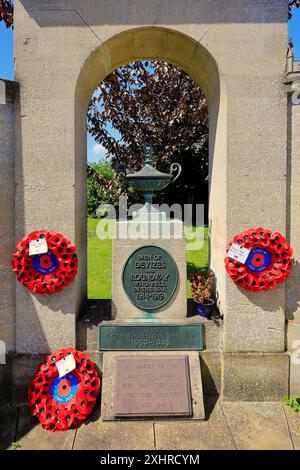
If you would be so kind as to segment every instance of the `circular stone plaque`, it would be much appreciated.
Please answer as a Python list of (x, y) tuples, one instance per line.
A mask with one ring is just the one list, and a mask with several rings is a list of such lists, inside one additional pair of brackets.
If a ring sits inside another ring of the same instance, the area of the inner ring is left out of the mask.
[(126, 263), (123, 270), (123, 284), (125, 292), (133, 304), (139, 308), (146, 311), (159, 309), (169, 302), (176, 290), (178, 282), (178, 271), (176, 263), (170, 254), (158, 246), (148, 245), (138, 249), (131, 254)]

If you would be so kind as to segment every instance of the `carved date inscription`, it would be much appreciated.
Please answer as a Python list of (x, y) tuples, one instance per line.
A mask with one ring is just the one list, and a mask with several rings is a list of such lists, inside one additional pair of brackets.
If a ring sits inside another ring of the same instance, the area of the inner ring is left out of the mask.
[(123, 285), (126, 293), (130, 300), (139, 308), (145, 310), (155, 310), (160, 308), (166, 304), (172, 297), (176, 291), (178, 280), (178, 272), (176, 264), (174, 260), (168, 252), (157, 246), (150, 246), (142, 247), (133, 252), (126, 263), (123, 272)]
[(131, 356), (118, 356), (116, 360), (115, 405), (115, 417), (122, 417), (155, 416), (192, 416), (192, 411), (189, 374), (188, 361), (188, 356), (141, 356), (137, 357)]

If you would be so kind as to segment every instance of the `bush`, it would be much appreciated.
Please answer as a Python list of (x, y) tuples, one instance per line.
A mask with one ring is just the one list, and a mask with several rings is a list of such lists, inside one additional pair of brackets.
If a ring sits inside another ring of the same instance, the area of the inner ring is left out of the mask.
[(96, 216), (96, 210), (100, 204), (110, 204), (117, 208), (119, 196), (123, 193), (123, 186), (117, 175), (109, 163), (95, 163), (88, 165), (87, 188), (88, 214), (90, 216)]

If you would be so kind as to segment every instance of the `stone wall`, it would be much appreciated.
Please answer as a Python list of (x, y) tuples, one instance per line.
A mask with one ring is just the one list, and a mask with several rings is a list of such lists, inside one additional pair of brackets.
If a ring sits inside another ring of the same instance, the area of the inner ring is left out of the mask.
[(287, 215), (288, 235), (292, 246), (294, 250), (294, 257), (295, 261), (294, 268), (287, 282), (286, 295), (286, 316), (288, 321), (287, 328), (287, 346), (290, 356), (290, 393), (295, 394), (300, 394), (300, 287), (300, 246), (299, 242), (300, 238), (300, 136), (299, 132), (300, 126), (300, 64), (291, 57), (288, 60), (289, 67), (287, 77), (288, 107), (288, 173), (289, 177), (288, 182)]
[(15, 276), (12, 271), (11, 264), (12, 254), (15, 248), (15, 212), (14, 208), (15, 188), (15, 95), (18, 89), (17, 83), (5, 80), (0, 80), (0, 186), (1, 190), (0, 207), (0, 212), (1, 216), (0, 221), (0, 288), (1, 292), (0, 299), (0, 341), (4, 341), (7, 352), (15, 351), (15, 326), (16, 322), (15, 313)]
[(18, 90), (18, 85), (14, 82), (0, 79), (0, 191), (1, 195), (0, 200), (0, 290), (1, 293), (0, 298), (0, 405), (3, 399), (5, 403), (11, 400), (11, 389), (12, 357), (15, 350), (15, 333), (16, 327), (15, 304), (15, 277), (11, 267), (11, 260), (15, 245), (15, 212), (14, 208), (15, 190), (15, 101)]

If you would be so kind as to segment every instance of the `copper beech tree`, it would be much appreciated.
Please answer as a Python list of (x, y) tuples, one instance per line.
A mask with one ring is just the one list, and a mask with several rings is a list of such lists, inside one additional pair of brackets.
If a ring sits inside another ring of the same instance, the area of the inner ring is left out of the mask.
[(91, 101), (88, 111), (88, 129), (95, 139), (99, 143), (105, 148), (111, 160), (112, 165), (116, 170), (121, 164), (129, 171), (135, 171), (141, 168), (144, 160), (143, 146), (146, 141), (152, 143), (154, 149), (155, 163), (161, 171), (169, 171), (171, 163), (177, 161), (183, 165), (183, 174), (174, 188), (170, 187), (166, 193), (170, 195), (173, 189), (189, 192), (204, 181), (207, 175), (208, 167), (208, 113), (206, 99), (200, 88), (193, 79), (176, 66), (160, 61), (138, 61), (119, 68), (112, 73), (100, 84)]
[(143, 143), (148, 142), (153, 143), (155, 158), (161, 167), (169, 168), (170, 163), (184, 153), (194, 154), (198, 161), (203, 155), (203, 170), (206, 166), (208, 122), (207, 103), (201, 90), (194, 80), (177, 67), (164, 62), (152, 61), (137, 61), (121, 67), (112, 73), (100, 84), (91, 101), (88, 112), (88, 129), (98, 143), (103, 145), (112, 159), (112, 163), (114, 167), (120, 163), (124, 165), (131, 171), (137, 170), (143, 162)]
[(0, 21), (4, 21), (6, 25), (7, 28), (11, 27), (13, 24), (13, 2), (10, 0), (0, 0)]

